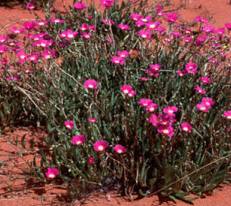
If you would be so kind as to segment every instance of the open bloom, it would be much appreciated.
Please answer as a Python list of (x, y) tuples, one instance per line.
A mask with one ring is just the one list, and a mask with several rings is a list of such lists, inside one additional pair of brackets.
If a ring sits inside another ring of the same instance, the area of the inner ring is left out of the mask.
[(64, 124), (66, 128), (71, 130), (72, 129), (74, 128), (74, 121), (72, 120), (66, 120), (64, 123)]
[(211, 79), (207, 76), (204, 76), (200, 77), (200, 82), (205, 85), (207, 85), (211, 83)]
[(105, 151), (108, 147), (109, 145), (107, 141), (103, 140), (97, 140), (93, 145), (93, 147), (94, 151), (99, 152)]
[(182, 122), (180, 126), (181, 126), (182, 131), (190, 133), (192, 131), (192, 127), (190, 123), (186, 122)]
[(85, 140), (86, 142), (86, 137), (83, 135), (76, 135), (72, 137), (71, 142), (73, 145), (80, 145), (84, 144)]
[(80, 10), (80, 11), (85, 9), (86, 8), (86, 4), (80, 1), (75, 3), (74, 3), (73, 7), (75, 8), (73, 9), (79, 10)]
[(174, 112), (175, 114), (178, 110), (179, 109), (175, 106), (168, 106), (164, 108), (163, 111), (164, 113), (170, 116), (174, 116)]
[(148, 105), (153, 103), (153, 101), (151, 99), (147, 98), (141, 98), (138, 102), (139, 105), (143, 107), (149, 106)]
[(196, 63), (190, 62), (188, 63), (187, 63), (185, 67), (185, 71), (189, 74), (195, 75), (197, 72), (197, 68), (198, 68)]
[(119, 56), (114, 56), (111, 58), (111, 62), (115, 64), (124, 65), (125, 63), (125, 59), (123, 57)]
[(203, 94), (206, 94), (206, 91), (201, 87), (197, 85), (194, 87), (194, 88), (197, 93), (205, 95)]
[(49, 167), (46, 172), (45, 174), (47, 178), (52, 179), (59, 175), (59, 170), (58, 169), (53, 167)]
[(101, 0), (101, 5), (105, 7), (105, 8), (109, 8), (112, 7), (113, 3), (114, 5), (114, 0)]
[(208, 112), (215, 103), (214, 102), (212, 98), (207, 97), (203, 97), (200, 103), (197, 104), (196, 107), (199, 111), (206, 112)]
[(95, 89), (95, 91), (98, 87), (98, 84), (96, 80), (92, 79), (89, 79), (85, 81), (83, 86), (84, 86), (85, 89)]
[(172, 138), (174, 134), (174, 128), (170, 125), (168, 126), (159, 126), (157, 129), (158, 133), (168, 136), (170, 138)]
[(119, 144), (115, 145), (113, 149), (116, 153), (121, 154), (126, 152), (127, 151), (126, 147), (123, 146)]
[(227, 110), (229, 111), (225, 111), (223, 114), (224, 117), (231, 120), (231, 110)]
[(122, 85), (120, 88), (121, 92), (124, 94), (130, 96), (128, 97), (132, 97), (136, 95), (136, 93), (132, 86), (128, 84), (124, 84), (126, 85)]

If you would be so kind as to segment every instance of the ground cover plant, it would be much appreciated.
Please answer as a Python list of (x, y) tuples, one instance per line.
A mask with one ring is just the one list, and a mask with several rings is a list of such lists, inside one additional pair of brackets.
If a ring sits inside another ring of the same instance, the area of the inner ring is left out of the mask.
[(231, 106), (230, 75), (231, 71), (230, 58), (230, 39), (231, 23), (227, 23), (224, 28), (215, 28), (204, 18), (199, 16), (189, 24), (181, 21), (178, 14), (164, 8), (164, 2), (147, 7), (147, 1), (128, 1), (120, 3), (110, 0), (102, 0), (101, 4), (102, 10), (97, 10), (93, 4), (88, 5), (82, 1), (76, 1), (66, 14), (57, 13), (53, 16), (48, 12), (46, 18), (23, 22), (21, 26), (14, 26), (9, 29), (8, 34), (0, 36), (1, 78), (0, 82), (1, 94), (0, 105), (2, 126), (20, 122), (45, 126), (49, 135), (44, 141), (44, 147), (40, 149), (41, 160), (39, 165), (34, 162), (32, 172), (42, 181), (48, 182), (55, 180), (67, 183), (71, 196), (81, 195), (88, 191), (100, 188), (116, 188), (124, 194), (130, 196), (137, 193), (139, 197), (155, 194), (184, 199), (185, 194), (193, 192), (199, 195), (211, 190), (225, 180), (229, 180), (231, 148), (230, 132)]

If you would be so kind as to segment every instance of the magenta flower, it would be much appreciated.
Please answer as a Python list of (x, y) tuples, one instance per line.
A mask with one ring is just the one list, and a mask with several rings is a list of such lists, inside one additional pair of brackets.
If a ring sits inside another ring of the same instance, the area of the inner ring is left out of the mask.
[(155, 127), (157, 127), (159, 123), (159, 119), (157, 115), (155, 114), (150, 114), (152, 115), (148, 118), (148, 122), (150, 123)]
[(64, 38), (71, 39), (75, 38), (78, 34), (79, 33), (70, 29), (69, 29), (65, 31), (64, 30), (61, 34), (60, 32), (60, 37)]
[(55, 56), (55, 51), (53, 50), (46, 49), (41, 53), (43, 54), (41, 54), (43, 58), (48, 59), (54, 58)]
[(196, 92), (203, 95), (206, 94), (206, 91), (201, 87), (197, 85), (194, 87), (194, 88)]
[(143, 29), (138, 32), (138, 36), (140, 36), (142, 38), (147, 39), (151, 39), (151, 37), (152, 35), (150, 30), (146, 29)]
[(130, 26), (126, 24), (121, 23), (117, 25), (117, 27), (124, 31), (126, 31), (130, 30)]
[(92, 156), (90, 156), (87, 161), (88, 164), (91, 165), (95, 164), (95, 158)]
[(117, 55), (122, 58), (127, 58), (129, 56), (129, 52), (127, 50), (123, 50), (121, 51), (117, 51)]
[(200, 77), (200, 82), (205, 85), (207, 85), (211, 83), (211, 79), (207, 76), (204, 76)]
[(89, 39), (91, 38), (91, 33), (87, 32), (82, 32), (81, 34), (81, 38), (82, 36), (83, 38), (88, 40)]
[(196, 106), (196, 108), (200, 111), (207, 113), (209, 111), (210, 107), (209, 107), (203, 103), (201, 102), (202, 103), (198, 103)]
[(157, 129), (158, 133), (168, 136), (170, 138), (172, 138), (174, 135), (174, 128), (171, 126), (159, 126)]
[(47, 178), (52, 179), (53, 179), (57, 176), (59, 175), (59, 170), (58, 169), (53, 167), (49, 167), (48, 169), (47, 167), (47, 170), (45, 174)]
[(157, 28), (160, 24), (161, 23), (157, 21), (155, 22), (149, 21), (151, 22), (147, 22), (146, 25), (146, 27), (151, 30), (153, 30)]
[(77, 10), (81, 10), (80, 11), (85, 9), (86, 8), (86, 4), (80, 1), (79, 1), (75, 3), (74, 2), (73, 8)]
[(96, 80), (92, 79), (89, 79), (85, 81), (83, 86), (84, 86), (85, 89), (92, 89), (96, 90), (98, 88), (98, 84)]
[(228, 110), (224, 112), (223, 115), (224, 117), (230, 120), (231, 120), (231, 110)]
[(146, 111), (149, 112), (154, 112), (158, 107), (159, 106), (155, 103), (151, 103), (146, 106)]
[(227, 29), (228, 30), (230, 31), (231, 29), (231, 23), (226, 23), (225, 26)]
[(120, 88), (120, 89), (123, 94), (127, 94), (133, 90), (133, 87), (131, 85), (125, 84), (124, 86), (123, 84)]
[(203, 97), (201, 102), (205, 104), (206, 106), (211, 107), (212, 107), (215, 103), (212, 98), (207, 97)]
[(99, 152), (105, 151), (108, 147), (109, 145), (107, 141), (103, 140), (97, 140), (93, 145), (93, 147), (94, 151)]
[(113, 149), (116, 153), (121, 154), (125, 153), (127, 151), (126, 147), (123, 146), (119, 144), (115, 145)]
[(142, 15), (141, 15), (137, 13), (133, 13), (130, 15), (130, 19), (134, 20), (132, 21), (138, 21), (141, 17), (142, 19)]
[(177, 70), (176, 72), (179, 77), (183, 77), (185, 75), (185, 71), (183, 70)]
[(181, 126), (182, 131), (189, 133), (191, 133), (192, 129), (192, 127), (190, 123), (186, 122), (182, 122), (180, 126)]
[(141, 98), (138, 102), (139, 105), (143, 107), (147, 107), (148, 105), (153, 103), (153, 101), (151, 99), (147, 98)]
[(7, 39), (7, 36), (5, 35), (0, 35), (0, 43), (4, 43)]
[(112, 56), (111, 61), (111, 62), (115, 64), (124, 65), (125, 63), (125, 59), (122, 57), (116, 56)]
[(192, 62), (188, 62), (190, 63), (187, 63), (185, 67), (185, 71), (189, 74), (195, 75), (197, 72), (197, 68), (198, 70), (197, 64)]
[(35, 5), (31, 2), (28, 2), (26, 5), (26, 9), (30, 10), (34, 10), (35, 9)]
[(85, 136), (80, 134), (81, 135), (76, 135), (72, 137), (71, 142), (73, 145), (80, 145), (84, 144), (85, 140), (86, 142), (86, 137)]
[(74, 127), (74, 121), (72, 120), (66, 120), (64, 123), (64, 125), (67, 129), (72, 130)]
[(101, 4), (103, 7), (108, 8), (112, 7), (113, 3), (114, 5), (114, 0), (101, 0)]
[(149, 76), (153, 77), (157, 77), (155, 78), (159, 77), (160, 65), (158, 64), (150, 64), (149, 67), (145, 70), (145, 74), (146, 72)]
[(169, 23), (173, 23), (177, 21), (178, 17), (177, 13), (167, 13), (166, 15), (166, 19)]
[(167, 106), (163, 108), (163, 112), (168, 115), (170, 116), (174, 116), (175, 115), (174, 112), (175, 114), (178, 110), (179, 109), (175, 106)]

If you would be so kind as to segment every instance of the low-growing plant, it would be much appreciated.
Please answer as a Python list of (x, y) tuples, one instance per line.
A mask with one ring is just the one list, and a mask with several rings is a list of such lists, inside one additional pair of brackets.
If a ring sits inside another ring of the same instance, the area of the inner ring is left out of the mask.
[[(46, 20), (40, 19), (26, 22), (20, 27), (12, 27), (8, 36), (1, 36), (2, 60), (5, 52), (11, 52), (11, 62), (4, 66), (3, 83), (7, 78), (13, 86), (12, 90), (24, 94), (24, 98), (30, 103), (46, 124), (49, 135), (46, 139), (46, 150), (41, 150), (41, 163), (34, 167), (41, 180), (59, 178), (68, 183), (73, 194), (82, 194), (90, 189), (118, 186), (122, 193), (129, 196), (136, 194), (143, 196), (155, 193), (175, 198), (183, 198), (189, 192), (200, 194), (211, 190), (227, 178), (230, 170), (231, 143), (230, 136), (231, 101), (230, 96), (230, 36), (231, 26), (227, 23), (225, 28), (214, 28), (204, 17), (198, 17), (189, 24), (181, 21), (177, 13), (167, 11), (160, 3), (147, 10), (145, 1), (127, 1), (119, 4), (111, 0), (101, 1), (102, 11), (97, 10), (94, 5), (87, 6), (84, 2), (75, 2), (67, 14), (57, 13), (55, 17), (48, 15)], [(18, 79), (14, 79), (10, 67), (17, 68)], [(24, 40), (22, 45), (17, 45), (17, 37)]]

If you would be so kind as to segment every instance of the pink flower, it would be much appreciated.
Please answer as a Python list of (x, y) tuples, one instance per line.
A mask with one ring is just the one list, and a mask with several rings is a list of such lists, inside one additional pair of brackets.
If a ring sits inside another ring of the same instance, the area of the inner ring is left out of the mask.
[(75, 38), (78, 34), (78, 32), (68, 29), (69, 30), (63, 31), (60, 35), (60, 37), (64, 38), (71, 39)]
[(105, 7), (105, 8), (109, 8), (112, 7), (113, 3), (114, 5), (114, 0), (101, 0), (101, 5)]
[(207, 85), (211, 83), (211, 79), (207, 76), (204, 76), (200, 77), (200, 82), (205, 85)]
[(166, 114), (170, 116), (174, 116), (174, 113), (178, 111), (178, 108), (175, 106), (167, 106), (163, 108), (163, 112)]
[(35, 5), (31, 2), (28, 2), (26, 5), (26, 9), (30, 10), (34, 10), (35, 9)]
[(122, 85), (120, 88), (120, 89), (122, 93), (131, 97), (135, 96), (136, 93), (135, 92), (132, 86), (128, 84), (124, 84), (126, 85)]
[(89, 123), (96, 123), (97, 119), (93, 117), (89, 117), (88, 120)]
[(138, 102), (139, 105), (143, 107), (147, 107), (148, 105), (153, 103), (153, 101), (151, 99), (147, 98), (141, 98)]
[(132, 19), (133, 21), (137, 21), (143, 16), (137, 13), (133, 13), (130, 15), (130, 19)]
[(106, 150), (107, 149), (109, 145), (107, 141), (103, 140), (97, 140), (93, 145), (93, 149), (97, 152), (101, 152)]
[(153, 30), (157, 28), (160, 24), (161, 23), (157, 21), (155, 22), (149, 21), (151, 22), (147, 22), (146, 25), (146, 27), (151, 30)]
[(182, 122), (180, 126), (181, 126), (182, 131), (186, 132), (191, 133), (192, 129), (192, 127), (190, 123), (186, 122)]
[(155, 103), (151, 103), (146, 106), (146, 111), (149, 112), (154, 112), (158, 107), (159, 106)]
[(75, 8), (73, 9), (79, 10), (80, 10), (80, 11), (85, 9), (86, 8), (86, 4), (80, 1), (79, 1), (75, 3), (74, 3), (73, 7)]
[(127, 50), (123, 50), (121, 51), (117, 51), (117, 55), (122, 58), (127, 58), (129, 56), (129, 52)]
[(176, 72), (179, 77), (183, 77), (185, 75), (185, 71), (183, 70), (184, 71), (180, 70), (176, 70), (178, 71)]
[(224, 117), (230, 120), (231, 120), (231, 110), (228, 110), (224, 112), (223, 115)]
[(147, 39), (151, 39), (151, 35), (152, 35), (150, 31), (151, 30), (143, 29), (138, 32), (138, 36), (140, 36), (142, 38)]
[(150, 123), (155, 127), (157, 127), (159, 123), (159, 119), (157, 115), (155, 114), (150, 114), (152, 115), (148, 118), (148, 122)]
[(47, 167), (47, 170), (45, 174), (47, 178), (52, 179), (53, 179), (57, 176), (59, 175), (59, 170), (58, 169), (53, 167), (49, 167), (48, 169)]
[(85, 136), (80, 134), (81, 135), (76, 135), (72, 137), (71, 142), (73, 145), (80, 145), (84, 144), (85, 140), (86, 142), (86, 137)]
[(117, 25), (117, 27), (124, 31), (126, 31), (130, 30), (130, 26), (126, 24), (121, 23)]
[(196, 106), (196, 107), (199, 111), (206, 112), (206, 114), (209, 110), (211, 108), (207, 106), (203, 103), (198, 103)]
[(178, 17), (177, 13), (167, 13), (166, 15), (166, 19), (169, 23), (173, 23), (177, 21), (176, 20), (178, 19)]
[(171, 126), (159, 126), (157, 129), (158, 133), (168, 136), (170, 138), (172, 138), (174, 134), (174, 128)]
[(113, 56), (111, 59), (111, 62), (115, 64), (124, 65), (125, 63), (125, 59), (122, 57), (117, 56)]
[(230, 31), (231, 29), (231, 23), (226, 23), (225, 26), (227, 29), (228, 30)]
[(207, 97), (203, 97), (201, 102), (203, 103), (208, 107), (212, 107), (215, 103), (212, 98)]
[(0, 35), (0, 43), (4, 43), (7, 39), (7, 36), (5, 35)]
[(84, 86), (85, 89), (95, 89), (95, 91), (98, 87), (98, 84), (96, 80), (92, 79), (89, 79), (85, 81), (83, 86)]
[(64, 126), (68, 129), (72, 130), (74, 127), (74, 121), (72, 120), (67, 120), (64, 122)]
[(206, 91), (201, 87), (197, 85), (194, 87), (194, 88), (197, 93), (205, 95), (203, 94), (206, 94)]
[(121, 154), (126, 152), (127, 151), (126, 147), (123, 146), (119, 144), (115, 145), (113, 149), (116, 153)]
[(95, 158), (92, 156), (90, 156), (87, 161), (88, 164), (91, 165), (95, 164)]
[(195, 75), (197, 72), (197, 68), (198, 68), (196, 63), (190, 62), (188, 63), (187, 63), (185, 67), (185, 71), (189, 74)]

